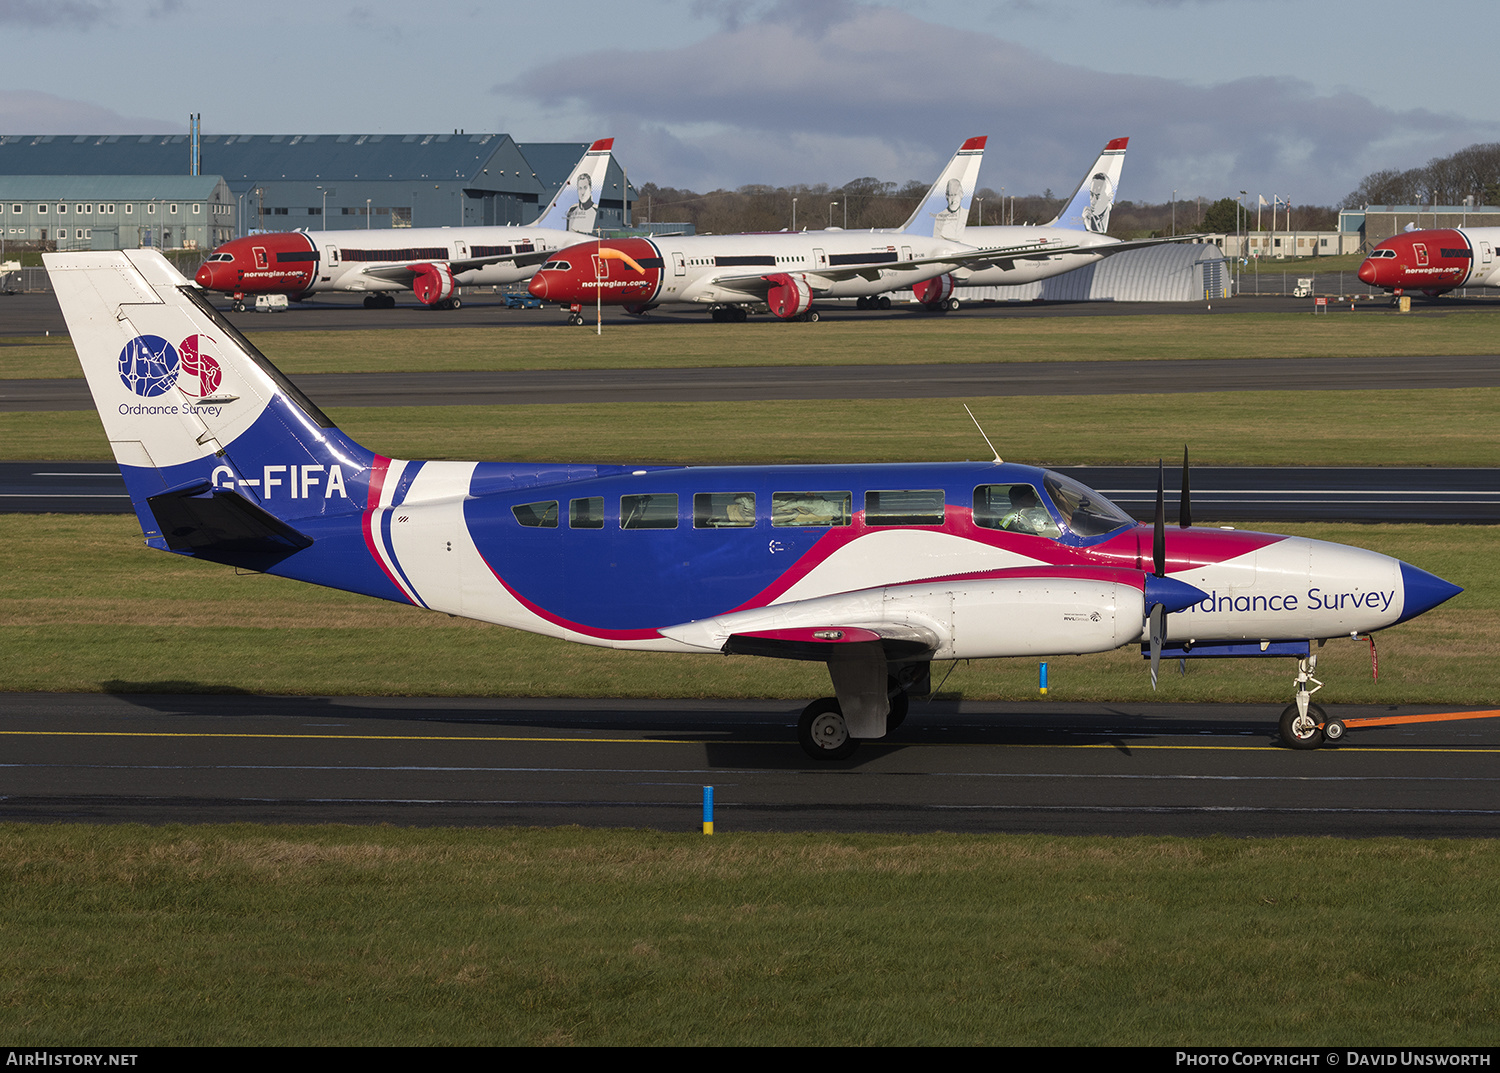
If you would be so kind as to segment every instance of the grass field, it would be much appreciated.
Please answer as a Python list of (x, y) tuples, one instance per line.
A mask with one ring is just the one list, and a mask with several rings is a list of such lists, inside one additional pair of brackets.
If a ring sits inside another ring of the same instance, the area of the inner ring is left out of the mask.
[[(698, 464), (862, 461), (945, 461), (991, 457), (962, 406), (967, 402), (1006, 460), (1048, 465), (1149, 463), (1179, 455), (1184, 441), (1191, 446), (1194, 465), (1500, 466), (1495, 416), (1500, 410), (1500, 388), (1436, 391), (1280, 391), (1162, 395), (715, 403), (650, 403), (483, 407), (328, 408), (329, 415), (355, 440), (390, 457), (511, 461), (607, 461)], [(79, 411), (63, 413), (0, 413), (0, 459), (107, 459), (111, 455), (96, 413)]]
[[(1227, 313), (1204, 316), (941, 318), (923, 316), (840, 323), (836, 314), (817, 324), (781, 323), (762, 317), (743, 324), (629, 322), (608, 324), (603, 335), (559, 324), (509, 325), (499, 328), (440, 328), (384, 331), (250, 332), (250, 337), (285, 373), (346, 372), (739, 366), (956, 363), (1017, 361), (1486, 354), (1496, 352), (1495, 312), (1452, 312), (1406, 317), (1384, 310), (1362, 309), (1356, 314)], [(67, 339), (0, 339), (0, 379), (82, 376)]]
[(1500, 963), (1493, 908), (1500, 893), (1500, 844), (1494, 841), (1069, 839), (1018, 836), (670, 835), (624, 831), (14, 825), (0, 827), (1, 1033), (9, 1046), (848, 1044), (1487, 1046), (1493, 1044)]
[[(263, 575), (239, 575), (232, 569), (146, 549), (131, 517), (0, 516), (0, 691), (259, 693), (292, 694), (786, 698), (793, 708), (830, 690), (822, 664), (763, 659), (623, 652), (582, 646)], [(1340, 526), (1280, 525), (1274, 530), (1349, 543), (1394, 555), (1465, 587), (1467, 592), (1444, 606), (1379, 636), (1381, 680), (1372, 682), (1367, 643), (1334, 639), (1324, 650), (1319, 669), (1332, 702), (1493, 705), (1500, 696), (1500, 591), (1492, 566), (1500, 557), (1500, 527)], [(1291, 690), (1291, 661), (1198, 661), (1185, 678), (1169, 672), (1154, 695), (1141, 658), (1134, 649), (1051, 661), (1051, 700), (1286, 701)], [(960, 664), (944, 684), (944, 693), (976, 699), (1027, 699), (1036, 697), (1036, 661), (1010, 658)], [(161, 651), (173, 652), (170, 678), (157, 671)]]

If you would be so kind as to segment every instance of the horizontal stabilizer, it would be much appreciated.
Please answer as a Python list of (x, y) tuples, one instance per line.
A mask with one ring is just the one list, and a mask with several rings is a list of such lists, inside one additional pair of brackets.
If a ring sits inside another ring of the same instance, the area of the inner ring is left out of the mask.
[(234, 491), (213, 487), (208, 480), (198, 480), (150, 497), (147, 501), (168, 548), (173, 551), (190, 553), (219, 561), (229, 561), (238, 556), (272, 556), (280, 558), (313, 545), (312, 539)]

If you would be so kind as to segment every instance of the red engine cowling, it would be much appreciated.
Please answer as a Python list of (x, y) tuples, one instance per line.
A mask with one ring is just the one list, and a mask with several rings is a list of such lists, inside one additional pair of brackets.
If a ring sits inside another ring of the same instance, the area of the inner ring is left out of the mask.
[(918, 302), (928, 307), (936, 307), (947, 301), (951, 297), (954, 287), (954, 279), (950, 273), (915, 285), (913, 291)]
[(767, 297), (767, 302), (771, 312), (780, 319), (788, 319), (806, 312), (812, 305), (812, 294), (809, 286), (803, 278), (784, 273), (778, 273), (761, 277), (771, 284)]
[(413, 291), (418, 299), (425, 305), (431, 306), (451, 298), (455, 289), (454, 279), (450, 266), (444, 263), (427, 263), (414, 266), (415, 275), (412, 284)]

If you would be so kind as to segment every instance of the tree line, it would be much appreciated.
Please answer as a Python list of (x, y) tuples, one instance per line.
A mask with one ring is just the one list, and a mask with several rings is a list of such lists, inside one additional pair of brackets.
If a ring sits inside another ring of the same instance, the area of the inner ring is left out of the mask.
[(1404, 171), (1393, 169), (1380, 170), (1367, 175), (1356, 189), (1345, 198), (1341, 207), (1348, 209), (1361, 209), (1368, 205), (1458, 205), (1473, 197), (1475, 205), (1500, 203), (1500, 143), (1476, 143), (1445, 157), (1434, 157), (1425, 165)]

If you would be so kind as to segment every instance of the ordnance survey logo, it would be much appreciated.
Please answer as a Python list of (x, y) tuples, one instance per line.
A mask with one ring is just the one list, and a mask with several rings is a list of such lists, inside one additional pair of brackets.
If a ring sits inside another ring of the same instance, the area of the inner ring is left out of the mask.
[(175, 348), (164, 338), (153, 335), (138, 336), (126, 344), (119, 355), (119, 374), (124, 385), (137, 395), (148, 398), (161, 395), (175, 387), (187, 395), (199, 398), (211, 395), (222, 383), (222, 368), (211, 352), (215, 342), (207, 335), (195, 334), (186, 338)]

